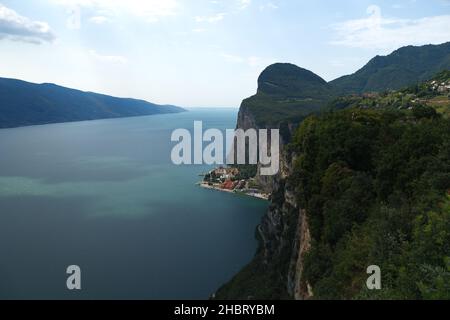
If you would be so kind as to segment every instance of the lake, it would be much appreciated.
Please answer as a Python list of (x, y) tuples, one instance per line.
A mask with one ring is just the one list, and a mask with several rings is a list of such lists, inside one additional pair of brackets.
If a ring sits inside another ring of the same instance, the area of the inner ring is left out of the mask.
[[(0, 299), (206, 299), (250, 261), (258, 248), (254, 230), (267, 209), (267, 202), (252, 198), (202, 189), (195, 185), (201, 178), (198, 174), (210, 170), (209, 166), (174, 166), (169, 157), (174, 144), (170, 140), (172, 130), (179, 128), (193, 129), (193, 121), (202, 120), (205, 128), (234, 129), (238, 111), (234, 109), (196, 109), (186, 113), (121, 119), (68, 123), (0, 130)], [(66, 267), (77, 264), (81, 268), (82, 291), (69, 291), (66, 287)]]

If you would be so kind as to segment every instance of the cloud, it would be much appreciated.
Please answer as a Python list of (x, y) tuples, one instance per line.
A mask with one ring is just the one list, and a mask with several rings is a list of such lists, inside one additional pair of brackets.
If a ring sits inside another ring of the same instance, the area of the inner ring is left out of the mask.
[(238, 0), (238, 8), (241, 10), (243, 10), (247, 8), (251, 5), (252, 1), (253, 0)]
[(242, 11), (248, 8), (252, 4), (252, 0), (237, 0), (229, 1), (231, 0), (221, 1), (214, 0), (209, 2), (215, 6), (220, 6), (222, 12), (214, 14), (207, 16), (196, 16), (195, 21), (199, 23), (216, 23), (222, 21), (226, 16), (230, 16), (238, 14)]
[(15, 11), (4, 6), (5, 5), (0, 4), (0, 39), (6, 38), (15, 41), (19, 41), (37, 44), (40, 44), (46, 42), (52, 42), (55, 38), (55, 36), (47, 23), (38, 21), (34, 21), (26, 17), (20, 15)]
[(277, 5), (272, 2), (267, 2), (267, 3), (260, 5), (259, 10), (260, 8), (260, 11), (270, 10), (274, 10), (279, 8), (278, 5)]
[(102, 24), (106, 23), (110, 21), (110, 19), (104, 16), (94, 16), (90, 18), (89, 21), (95, 24)]
[(199, 23), (207, 22), (208, 23), (216, 23), (223, 20), (226, 15), (225, 13), (217, 13), (217, 14), (210, 16), (199, 16), (195, 17), (195, 21)]
[(92, 57), (98, 61), (103, 62), (111, 63), (116, 64), (124, 64), (128, 63), (128, 59), (127, 58), (122, 56), (108, 55), (102, 55), (98, 53), (94, 50), (90, 50), (89, 52)]
[(380, 7), (373, 5), (367, 8), (368, 17), (360, 19), (351, 20), (331, 26), (336, 33), (336, 37), (331, 43), (335, 45), (345, 46), (355, 48), (392, 50), (407, 45), (439, 44), (445, 42), (450, 41), (450, 15), (444, 15), (412, 19), (387, 18), (382, 15)]
[(113, 16), (124, 13), (143, 18), (151, 22), (158, 21), (160, 18), (175, 15), (179, 7), (179, 3), (178, 0), (53, 0), (54, 3), (71, 7), (79, 7), (88, 8), (98, 12), (101, 12), (103, 17), (107, 13)]

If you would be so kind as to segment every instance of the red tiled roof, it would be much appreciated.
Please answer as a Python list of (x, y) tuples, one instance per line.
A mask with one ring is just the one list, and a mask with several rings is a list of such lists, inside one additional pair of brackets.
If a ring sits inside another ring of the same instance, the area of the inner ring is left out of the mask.
[(222, 187), (223, 189), (232, 190), (234, 189), (234, 183), (230, 180), (227, 181), (222, 184)]

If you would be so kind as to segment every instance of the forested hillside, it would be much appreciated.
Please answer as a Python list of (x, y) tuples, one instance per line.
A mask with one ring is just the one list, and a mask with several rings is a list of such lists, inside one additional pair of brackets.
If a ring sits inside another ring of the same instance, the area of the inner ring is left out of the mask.
[[(419, 106), (407, 111), (349, 109), (307, 119), (302, 125), (295, 138), (291, 151), (300, 156), (295, 162), (293, 179), (299, 203), (303, 204), (307, 213), (312, 239), (312, 249), (304, 256), (304, 276), (302, 280), (312, 286), (315, 298), (378, 298), (409, 299), (450, 298), (450, 183), (450, 121), (426, 107)], [(382, 271), (383, 290), (370, 292), (365, 288), (366, 268), (370, 265), (379, 265)]]
[[(271, 205), (257, 232), (261, 247), (252, 262), (217, 292), (217, 297), (223, 299), (281, 299), (285, 298), (308, 299), (450, 299), (450, 72), (445, 70), (426, 81), (399, 90), (343, 96), (329, 102), (327, 107), (305, 119), (284, 147), (283, 160), (283, 173), (269, 180), (272, 190)], [(382, 275), (382, 291), (369, 291), (366, 285), (367, 267), (373, 265), (380, 266)], [(246, 113), (244, 119), (250, 119), (252, 114)]]
[(184, 110), (178, 107), (158, 105), (141, 100), (120, 98), (89, 92), (84, 92), (51, 84), (36, 84), (13, 79), (0, 78), (0, 128), (9, 128), (22, 126), (54, 123), (126, 117), (182, 112)]

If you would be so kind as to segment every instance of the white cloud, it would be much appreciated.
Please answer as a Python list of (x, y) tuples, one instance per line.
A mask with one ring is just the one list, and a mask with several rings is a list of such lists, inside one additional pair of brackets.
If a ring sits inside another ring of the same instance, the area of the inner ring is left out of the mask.
[(373, 5), (367, 9), (368, 17), (360, 19), (346, 21), (332, 26), (336, 33), (336, 37), (332, 44), (356, 48), (373, 49), (384, 49), (388, 51), (407, 45), (439, 44), (445, 42), (450, 41), (450, 15), (444, 15), (412, 19), (387, 18), (382, 15), (380, 7)]
[(4, 6), (5, 5), (0, 4), (0, 39), (6, 38), (15, 41), (20, 41), (38, 44), (45, 42), (51, 42), (56, 38), (49, 26), (46, 22), (34, 21), (26, 17), (20, 15), (15, 11)]
[(199, 16), (195, 17), (195, 21), (199, 23), (207, 22), (208, 23), (216, 23), (223, 20), (226, 15), (225, 13), (220, 13), (210, 16)]
[(232, 0), (234, 1), (226, 0), (218, 1), (214, 0), (212, 1), (208, 1), (212, 4), (216, 6), (218, 5), (222, 8), (222, 12), (214, 14), (207, 16), (196, 16), (195, 21), (199, 23), (216, 23), (222, 21), (225, 17), (237, 14), (251, 6), (253, 0)]
[(128, 63), (128, 59), (122, 56), (108, 55), (102, 55), (98, 53), (94, 50), (90, 50), (89, 52), (92, 57), (98, 61), (103, 62), (111, 63), (116, 64), (124, 64)]
[(241, 10), (243, 10), (247, 8), (251, 5), (252, 1), (253, 0), (238, 0), (238, 8)]
[(53, 0), (53, 2), (59, 4), (71, 7), (75, 6), (80, 7), (89, 8), (103, 13), (108, 13), (111, 15), (117, 15), (122, 13), (131, 14), (131, 15), (144, 18), (152, 22), (156, 21), (163, 17), (175, 15), (180, 5), (178, 0)]
[(97, 24), (102, 24), (106, 23), (110, 21), (110, 19), (104, 16), (94, 16), (89, 19), (90, 22)]
[(279, 8), (278, 5), (277, 5), (272, 2), (269, 2), (259, 6), (260, 11), (270, 10), (274, 10)]

